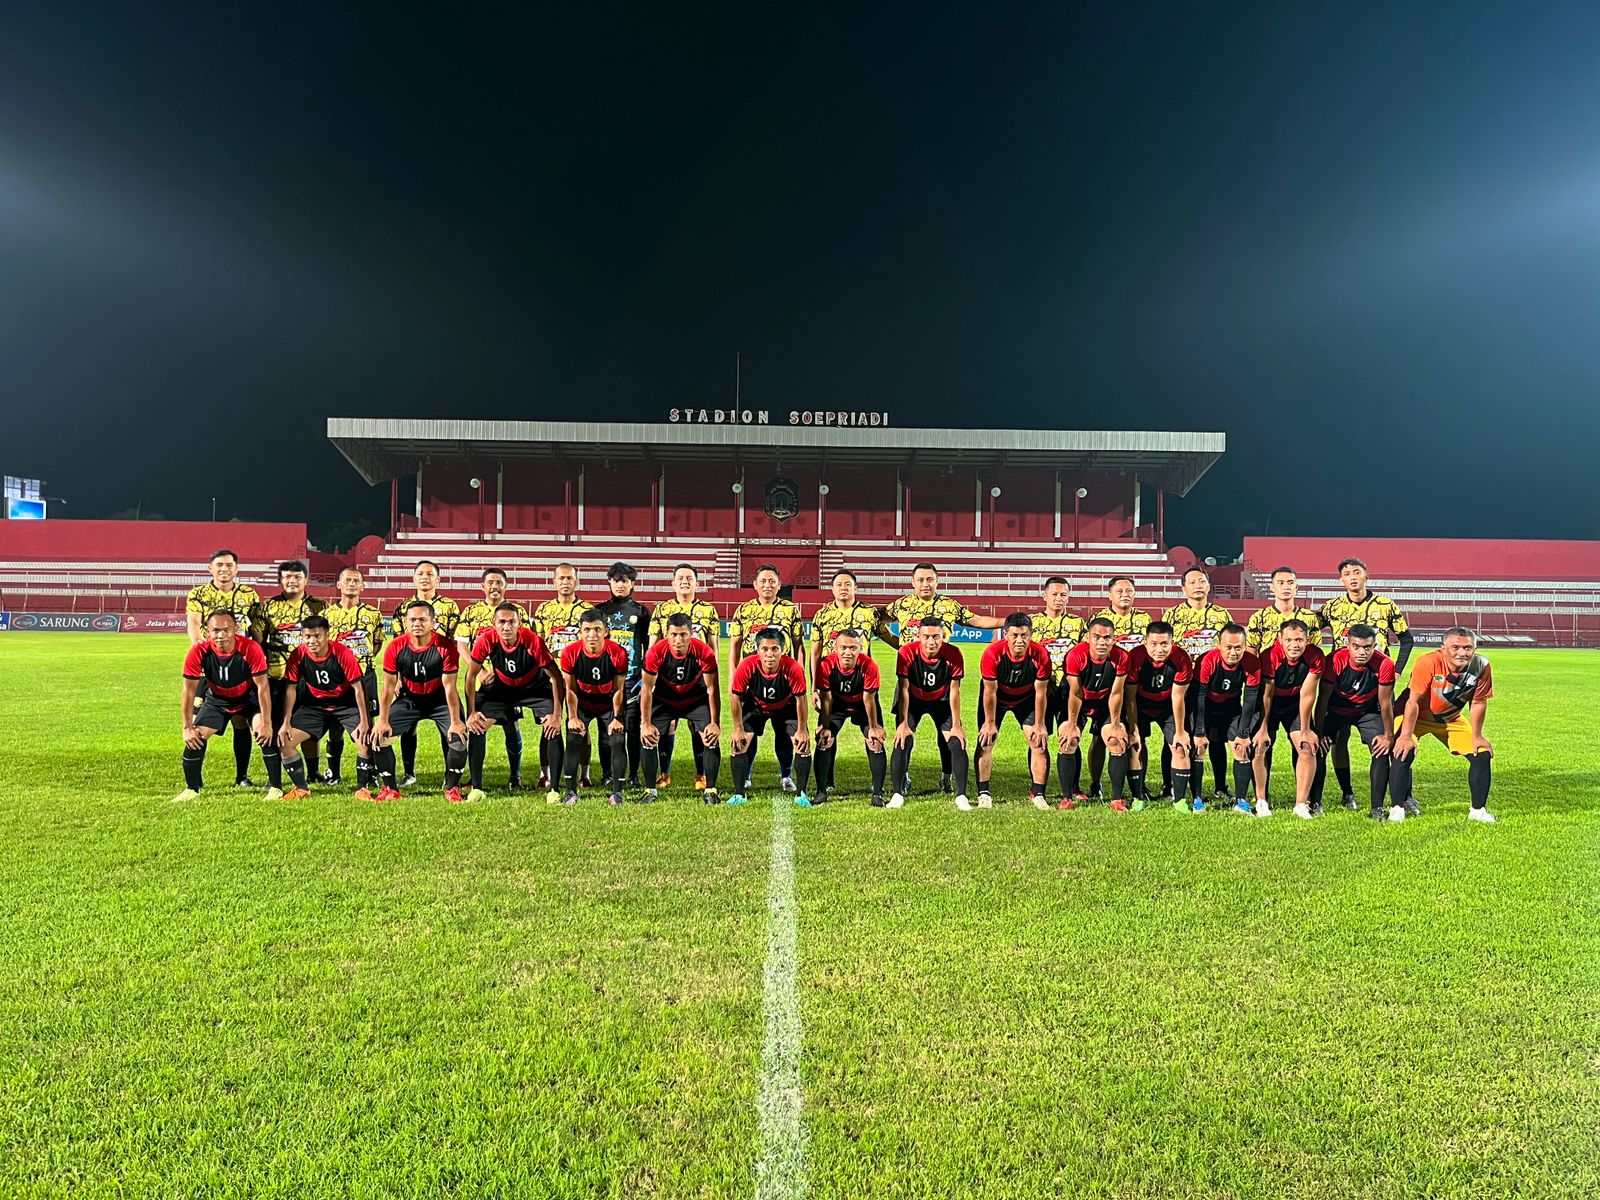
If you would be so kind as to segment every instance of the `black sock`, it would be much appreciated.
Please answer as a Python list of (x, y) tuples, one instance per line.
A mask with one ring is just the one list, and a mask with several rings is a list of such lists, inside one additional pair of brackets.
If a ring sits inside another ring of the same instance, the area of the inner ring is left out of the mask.
[(1235, 800), (1249, 800), (1253, 789), (1253, 770), (1250, 762), (1235, 760), (1232, 768), (1234, 794)]
[(951, 775), (953, 768), (952, 750), (948, 740), (940, 734), (938, 741), (941, 775)]
[(642, 747), (642, 768), (645, 779), (645, 787), (651, 790), (655, 789), (659, 766), (659, 755), (657, 747)]
[(1163, 794), (1171, 791), (1174, 785), (1174, 775), (1172, 767), (1172, 758), (1170, 746), (1163, 744), (1161, 760), (1161, 769), (1163, 785)]
[(1175, 802), (1187, 802), (1192, 775), (1190, 771), (1184, 771), (1175, 771), (1173, 775), (1173, 797)]
[(819, 793), (829, 790), (832, 786), (834, 764), (837, 753), (837, 741), (829, 747), (816, 749), (814, 756), (816, 779), (816, 786)]
[(1189, 790), (1195, 798), (1202, 798), (1205, 794), (1205, 761), (1196, 756), (1192, 761), (1189, 773)]
[(704, 746), (702, 742), (691, 734), (690, 740), (696, 775), (705, 775), (704, 756)]
[(374, 774), (370, 757), (364, 755), (358, 752), (356, 761), (357, 783), (358, 788), (367, 788), (374, 782), (373, 778)]
[[(502, 725), (504, 735), (509, 777), (512, 781), (520, 781), (520, 774), (524, 743), (519, 723), (513, 721)], [(474, 787), (481, 786), (476, 781)]]
[(1145, 768), (1141, 767), (1137, 769), (1130, 769), (1127, 774), (1128, 788), (1129, 792), (1135, 801), (1145, 800), (1145, 778), (1146, 772)]
[(871, 795), (880, 797), (883, 793), (888, 765), (888, 758), (886, 750), (868, 751), (867, 755), (871, 777)]
[(1078, 794), (1081, 777), (1081, 752), (1076, 751), (1069, 753), (1057, 753), (1057, 772), (1063, 798), (1070, 798)]
[[(662, 732), (658, 744), (658, 779), (660, 774), (670, 773), (675, 746), (675, 734), (668, 732)], [(655, 779), (649, 780), (650, 786), (655, 786)]]
[(1392, 795), (1397, 798), (1396, 802), (1403, 802), (1411, 793), (1413, 778), (1412, 772), (1415, 750), (1411, 756), (1404, 758), (1391, 755), (1390, 773), (1388, 782)]
[(459, 787), (462, 775), (465, 768), (468, 754), (466, 741), (458, 739), (452, 739), (447, 743), (445, 755), (444, 786), (447, 791)]
[(1318, 753), (1309, 799), (1312, 804), (1321, 804), (1324, 792), (1327, 768), (1327, 759), (1325, 755)]
[(414, 776), (418, 742), (415, 732), (402, 735), (400, 739), (402, 764), (405, 776)]
[(720, 742), (714, 747), (703, 747), (702, 768), (708, 791), (717, 788), (719, 779), (722, 755)]
[(343, 742), (339, 736), (334, 736), (329, 739), (327, 746), (327, 756), (328, 770), (336, 777), (341, 775), (342, 764)]
[(798, 794), (807, 792), (811, 772), (812, 760), (812, 755), (795, 753), (792, 765), (793, 777)]
[(303, 744), (302, 755), (305, 761), (308, 774), (310, 778), (319, 778), (319, 755), (316, 741), (308, 741)]
[(203, 765), (206, 752), (206, 743), (202, 742), (198, 750), (185, 746), (182, 756), (182, 769), (187, 788), (196, 792), (203, 788)]
[(269, 788), (281, 789), (282, 781), (282, 762), (280, 752), (274, 747), (263, 748), (262, 755), (267, 774)]
[(1345, 764), (1334, 763), (1334, 772), (1340, 788), (1341, 796), (1348, 796), (1353, 794), (1352, 774), (1350, 765), (1346, 762)]
[[(569, 731), (562, 752), (563, 772), (566, 792), (577, 792), (580, 764), (585, 760), (586, 748), (583, 734)], [(556, 769), (552, 766), (552, 778)]]
[(282, 769), (287, 772), (291, 782), (296, 788), (306, 789), (308, 785), (307, 766), (304, 755), (297, 755), (292, 758), (286, 758), (281, 760)]
[(625, 729), (621, 729), (613, 734), (608, 734), (601, 743), (607, 750), (609, 779), (612, 790), (619, 793), (622, 789), (627, 763), (626, 734)]
[(1112, 791), (1112, 799), (1123, 798), (1127, 772), (1127, 753), (1115, 753), (1108, 755), (1109, 778)]
[(549, 789), (560, 790), (565, 756), (562, 735), (559, 733), (542, 738), (540, 756), (549, 777)]
[(381, 747), (373, 753), (373, 767), (377, 776), (377, 780), (383, 788), (394, 789), (396, 785), (395, 770), (395, 755), (392, 744)]
[(1227, 739), (1220, 737), (1210, 739), (1208, 749), (1216, 791), (1225, 793), (1227, 789), (1227, 766), (1229, 759)]
[[(482, 788), (483, 769), (486, 757), (487, 738), (485, 734), (470, 733), (468, 740), (468, 756), (470, 787), (477, 790)], [(507, 726), (508, 733), (512, 727)]]
[(236, 766), (236, 781), (244, 780), (248, 775), (254, 739), (247, 727), (234, 726), (232, 735), (233, 749)]
[(897, 792), (901, 792), (905, 785), (905, 778), (908, 771), (910, 759), (914, 749), (915, 735), (909, 735), (903, 746), (895, 748), (891, 762), (890, 773), (891, 779), (890, 786), (894, 787)]
[(1372, 808), (1384, 807), (1385, 794), (1388, 788), (1390, 769), (1389, 756), (1373, 754), (1369, 771)]
[(743, 795), (747, 786), (753, 764), (754, 752), (754, 744), (751, 748), (745, 752), (734, 756), (733, 764), (734, 778), (733, 785), (735, 794)]
[(1485, 809), (1490, 792), (1492, 771), (1491, 766), (1492, 756), (1484, 751), (1468, 756), (1468, 778), (1472, 809)]

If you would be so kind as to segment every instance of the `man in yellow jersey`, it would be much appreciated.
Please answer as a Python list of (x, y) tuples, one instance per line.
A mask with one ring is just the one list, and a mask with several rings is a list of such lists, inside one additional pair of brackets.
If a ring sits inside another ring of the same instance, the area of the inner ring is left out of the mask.
[[(327, 607), (322, 614), (328, 620), (331, 637), (354, 653), (362, 669), (362, 684), (367, 703), (369, 720), (376, 716), (378, 694), (374, 664), (386, 638), (386, 621), (379, 607), (363, 601), (364, 578), (359, 568), (347, 567), (340, 572), (337, 582), (339, 597), (337, 603)], [(331, 735), (328, 741), (328, 770), (323, 781), (336, 785), (340, 783), (342, 739)], [(358, 788), (368, 788), (375, 781), (367, 746), (357, 746), (357, 770)]]
[[(1172, 626), (1174, 640), (1178, 648), (1184, 650), (1195, 666), (1188, 685), (1187, 712), (1191, 714), (1200, 711), (1195, 689), (1199, 686), (1198, 667), (1205, 654), (1217, 645), (1221, 629), (1234, 620), (1228, 610), (1211, 602), (1211, 584), (1208, 573), (1198, 565), (1191, 565), (1182, 575), (1181, 584), (1185, 599), (1164, 611), (1161, 620)], [(1221, 740), (1210, 744), (1211, 761), (1216, 780), (1223, 780), (1227, 746)], [(1204, 763), (1197, 754), (1191, 768), (1192, 793), (1197, 797), (1204, 796)], [(1170, 780), (1170, 749), (1163, 747), (1163, 786)]]
[[(887, 616), (881, 608), (858, 601), (858, 577), (850, 570), (839, 570), (830, 582), (834, 601), (817, 610), (811, 621), (808, 654), (808, 677), (815, 681), (822, 659), (835, 651), (837, 635), (848, 630), (859, 630), (863, 636), (857, 652), (870, 655), (871, 642), (875, 636), (892, 646), (898, 647), (900, 639), (890, 630)], [(814, 688), (814, 699), (820, 703), (821, 689)]]
[[(1118, 575), (1108, 581), (1107, 605), (1092, 615), (1091, 620), (1104, 619), (1111, 623), (1114, 645), (1129, 654), (1142, 645), (1152, 617), (1149, 612), (1135, 606), (1135, 585), (1130, 576)], [(1105, 757), (1105, 742), (1101, 739), (1095, 739), (1091, 746), (1089, 758), (1091, 779), (1090, 798), (1097, 801), (1103, 799), (1100, 789), (1100, 783)]]
[[(207, 640), (206, 621), (213, 612), (228, 612), (234, 616), (236, 636), (260, 640), (262, 629), (259, 594), (252, 586), (237, 582), (238, 556), (232, 549), (218, 549), (211, 557), (209, 565), (210, 582), (197, 585), (189, 591), (186, 606), (187, 629), (191, 646)], [(236, 768), (236, 787), (253, 787), (248, 775), (252, 748), (255, 741), (246, 722), (234, 723), (232, 739)], [(202, 678), (198, 685), (197, 705), (202, 703), (209, 687)]]
[[(1404, 677), (1404, 668), (1413, 648), (1414, 640), (1402, 609), (1391, 599), (1369, 590), (1366, 564), (1358, 558), (1346, 557), (1338, 563), (1337, 573), (1346, 593), (1326, 601), (1318, 611), (1322, 626), (1331, 633), (1334, 652), (1342, 646), (1350, 629), (1357, 625), (1369, 626), (1376, 632), (1375, 652), (1393, 658), (1396, 676)], [(1347, 737), (1349, 731), (1343, 731), (1333, 744), (1329, 758), (1342, 792), (1341, 804), (1349, 810), (1357, 807), (1352, 784)], [(1397, 706), (1403, 706), (1407, 697), (1403, 694), (1397, 698)], [(1414, 798), (1407, 796), (1407, 802), (1414, 803)]]
[[(461, 612), (454, 634), (461, 662), (470, 662), (471, 650), (482, 633), (496, 629), (495, 614), (500, 605), (510, 602), (517, 614), (519, 627), (531, 627), (531, 615), (521, 604), (507, 599), (508, 575), (503, 569), (491, 567), (482, 571), (481, 582), (484, 598), (472, 602)], [(514, 792), (521, 788), (520, 771), (523, 749), (519, 719), (520, 709), (513, 706), (506, 717), (495, 722), (502, 728), (509, 770), (508, 789)], [(463, 684), (480, 677), (484, 687), (492, 687), (495, 676), (492, 671), (474, 672), (470, 666), (461, 672)], [(481, 780), (482, 748), (469, 741), (469, 753), (477, 753), (475, 763)], [(464, 710), (469, 716), (476, 710), (469, 701), (473, 698), (464, 696)]]
[[(730, 645), (727, 676), (730, 680), (748, 652), (753, 654), (756, 635), (768, 629), (776, 630), (782, 637), (781, 654), (800, 660), (803, 637), (800, 608), (791, 600), (780, 596), (781, 577), (775, 565), (763, 563), (756, 571), (753, 581), (755, 597), (740, 604), (733, 615), (729, 629)], [(792, 773), (794, 751), (784, 722), (773, 722), (774, 748), (780, 772), (780, 788), (786, 792), (796, 791)]]
[[(455, 601), (439, 592), (440, 574), (437, 564), (429, 560), (421, 560), (415, 565), (413, 578), (415, 594), (396, 605), (391, 618), (390, 628), (391, 638), (406, 637), (405, 615), (408, 605), (420, 599), (434, 611), (434, 631), (452, 641), (461, 612)], [(417, 736), (414, 730), (406, 730), (400, 737), (402, 768), (401, 787), (415, 785), (415, 765), (417, 749)], [(440, 736), (441, 752), (447, 751), (446, 739), (442, 730)]]
[[(671, 616), (681, 613), (689, 618), (692, 637), (705, 643), (715, 655), (721, 628), (720, 618), (715, 608), (708, 603), (697, 599), (698, 577), (696, 569), (689, 563), (680, 563), (674, 568), (673, 581), (674, 597), (658, 603), (652, 613), (649, 628), (649, 640), (652, 645), (666, 638), (666, 622)], [(660, 772), (655, 784), (658, 789), (670, 786), (670, 776), (677, 721), (662, 727), (658, 748)], [(696, 773), (696, 790), (703, 792), (706, 788), (703, 760), (704, 747), (699, 736), (691, 739)]]
[(1259, 655), (1265, 654), (1278, 639), (1283, 625), (1290, 620), (1298, 620), (1307, 626), (1313, 643), (1320, 643), (1321, 617), (1317, 612), (1300, 605), (1298, 601), (1298, 578), (1293, 567), (1285, 565), (1274, 569), (1270, 577), (1271, 604), (1252, 613), (1247, 624), (1247, 649)]
[[(886, 610), (887, 616), (899, 626), (901, 647), (918, 644), (920, 623), (929, 616), (939, 619), (944, 625), (947, 640), (957, 625), (994, 630), (1003, 627), (1004, 619), (976, 615), (960, 601), (939, 592), (937, 567), (927, 561), (914, 564), (910, 593), (890, 603)], [(952, 756), (942, 729), (936, 727), (941, 769), (940, 791), (947, 794), (952, 791)], [(910, 792), (909, 778), (890, 781), (903, 793)]]
[[(571, 563), (562, 562), (555, 565), (553, 572), (554, 596), (536, 606), (532, 614), (532, 627), (544, 641), (551, 656), (559, 662), (562, 651), (579, 640), (582, 616), (594, 606), (577, 595), (578, 577), (576, 569)], [(591, 746), (586, 737), (583, 744), (579, 783), (582, 788), (591, 786), (589, 759)], [(542, 761), (540, 787), (559, 790), (559, 781), (549, 781), (547, 764)], [(544, 744), (541, 740), (541, 758), (545, 753)], [(564, 766), (573, 765), (564, 758)]]
[[(302, 623), (306, 617), (322, 613), (327, 606), (325, 601), (310, 596), (306, 589), (308, 574), (307, 564), (299, 560), (290, 560), (278, 564), (279, 592), (263, 601), (261, 607), (265, 625), (264, 648), (268, 666), (268, 685), (272, 708), (268, 727), (278, 730), (291, 715), (285, 710), (288, 682), (285, 676), (288, 658), (302, 643)], [(319, 778), (317, 743), (307, 742), (303, 755), (309, 778)]]

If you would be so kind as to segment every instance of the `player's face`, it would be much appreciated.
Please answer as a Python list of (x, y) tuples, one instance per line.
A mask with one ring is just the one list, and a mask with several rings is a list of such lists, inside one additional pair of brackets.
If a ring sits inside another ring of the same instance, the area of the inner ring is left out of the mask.
[(1021, 659), (1027, 652), (1028, 646), (1031, 640), (1031, 631), (1025, 628), (1017, 627), (1007, 627), (1004, 632), (1004, 637), (1010, 656), (1014, 659)]
[(1364, 667), (1373, 656), (1376, 646), (1375, 640), (1371, 638), (1358, 639), (1352, 636), (1347, 636), (1346, 645), (1349, 651), (1349, 657), (1351, 664), (1357, 667)]
[(1296, 599), (1298, 584), (1297, 577), (1291, 572), (1280, 572), (1272, 576), (1270, 586), (1274, 599), (1281, 605), (1288, 606)]
[(1049, 615), (1058, 616), (1062, 615), (1068, 611), (1070, 599), (1070, 589), (1068, 585), (1054, 582), (1043, 589), (1043, 601), (1045, 610)]
[(1097, 662), (1103, 662), (1109, 656), (1115, 640), (1113, 631), (1108, 626), (1098, 625), (1090, 628), (1087, 632), (1086, 639), (1090, 648), (1090, 656)]
[(1236, 666), (1241, 662), (1245, 652), (1245, 637), (1237, 633), (1224, 633), (1219, 638), (1219, 646), (1223, 663), (1230, 669)]
[(1196, 571), (1186, 575), (1183, 581), (1183, 589), (1186, 597), (1194, 606), (1202, 606), (1208, 602), (1211, 590), (1211, 585), (1209, 580), (1203, 573)]
[(306, 583), (306, 573), (298, 571), (289, 571), (280, 573), (280, 589), (287, 596), (294, 597), (303, 593)]
[(554, 574), (554, 585), (556, 594), (564, 601), (569, 601), (575, 594), (577, 583), (576, 571), (571, 568), (558, 568)]
[(439, 574), (436, 568), (430, 563), (425, 563), (418, 566), (414, 572), (414, 584), (418, 595), (430, 596), (437, 589), (439, 581)]
[(208, 620), (206, 627), (207, 638), (220, 654), (230, 654), (234, 651), (237, 635), (237, 629), (234, 621), (225, 617), (214, 616)]
[(778, 641), (771, 639), (765, 639), (758, 643), (757, 653), (762, 670), (769, 675), (777, 670), (782, 654), (782, 646)]
[(359, 602), (364, 586), (364, 580), (360, 572), (350, 569), (346, 569), (340, 573), (338, 584), (342, 599), (353, 602)]
[(857, 581), (848, 575), (840, 574), (835, 577), (832, 583), (832, 593), (836, 603), (843, 607), (849, 607), (855, 605), (857, 590)]
[(1112, 585), (1108, 591), (1108, 599), (1110, 607), (1120, 612), (1129, 610), (1133, 607), (1135, 592), (1133, 584), (1126, 580), (1119, 580), (1116, 584)]
[(635, 580), (623, 577), (625, 578), (610, 578), (608, 581), (611, 593), (614, 598), (623, 599), (630, 597), (635, 585)]
[(681, 602), (687, 603), (693, 600), (697, 589), (697, 578), (695, 572), (688, 568), (681, 568), (674, 573), (673, 584), (675, 594)]
[(754, 587), (758, 597), (763, 604), (771, 605), (776, 598), (780, 584), (778, 575), (771, 571), (760, 571), (754, 579)]
[(433, 635), (435, 624), (435, 617), (431, 608), (420, 606), (406, 610), (405, 626), (410, 637), (419, 645), (430, 639)]
[(497, 604), (504, 600), (507, 584), (505, 577), (498, 573), (491, 573), (483, 579), (482, 584), (485, 599), (491, 603)]
[(918, 636), (922, 653), (924, 657), (931, 659), (937, 656), (945, 640), (945, 634), (942, 625), (920, 627)]
[(1445, 639), (1441, 647), (1447, 664), (1455, 671), (1463, 670), (1471, 663), (1475, 650), (1475, 644), (1473, 640), (1456, 635)]
[(1159, 665), (1163, 664), (1170, 656), (1173, 648), (1173, 641), (1171, 635), (1164, 633), (1147, 633), (1144, 639), (1144, 645), (1148, 656), (1152, 663)]
[(315, 629), (303, 629), (303, 642), (314, 657), (321, 658), (326, 657), (330, 640), (329, 630), (317, 628)]
[(923, 569), (915, 571), (912, 577), (912, 591), (920, 599), (930, 599), (935, 595), (937, 588), (937, 572)]
[(1283, 629), (1279, 635), (1279, 641), (1287, 658), (1292, 662), (1297, 661), (1303, 656), (1308, 644), (1308, 638), (1306, 632), (1298, 629)]
[(592, 655), (598, 653), (605, 640), (607, 628), (602, 622), (586, 622), (580, 626), (580, 636), (587, 651)]
[(520, 616), (515, 612), (501, 612), (497, 611), (494, 616), (493, 623), (502, 644), (509, 647), (516, 643), (520, 629)]
[(681, 658), (687, 654), (692, 636), (692, 630), (685, 626), (668, 626), (666, 634), (666, 638), (671, 654), (675, 657)]
[(1350, 594), (1358, 595), (1364, 592), (1367, 579), (1367, 572), (1364, 567), (1357, 564), (1347, 564), (1339, 573), (1340, 580)]
[(209, 572), (214, 584), (220, 588), (227, 588), (231, 587), (237, 575), (238, 565), (236, 560), (230, 556), (224, 555), (212, 559), (209, 565)]
[(859, 639), (842, 635), (836, 639), (835, 646), (841, 667), (846, 671), (853, 671), (861, 653), (861, 644)]

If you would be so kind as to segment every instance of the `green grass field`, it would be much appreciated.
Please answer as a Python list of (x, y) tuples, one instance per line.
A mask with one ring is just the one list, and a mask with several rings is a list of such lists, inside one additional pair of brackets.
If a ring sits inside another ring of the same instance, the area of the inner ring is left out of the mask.
[[(1600, 686), (1600, 655), (1498, 651), (1488, 732), (1497, 747), (1494, 827), (1468, 824), (1464, 768), (1430, 743), (1417, 772), (1425, 816), (1395, 827), (1336, 810), (1319, 822), (1173, 813), (1037, 812), (1027, 805), (1019, 738), (1008, 731), (993, 811), (964, 814), (925, 790), (899, 812), (869, 809), (860, 788), (839, 804), (792, 814), (803, 1137), (797, 1174), (759, 1173), (769, 870), (778, 819), (763, 790), (747, 809), (708, 808), (690, 797), (614, 811), (593, 800), (562, 810), (529, 793), (456, 808), (421, 786), (393, 806), (360, 805), (331, 790), (292, 806), (233, 790), (227, 739), (212, 748), (202, 800), (177, 806), (180, 637), (0, 634), (0, 864), (0, 1193), (9, 1196), (709, 1196), (772, 1195), (966, 1197), (1593, 1197), (1600, 1189), (1600, 754), (1577, 714)], [(853, 734), (839, 765), (846, 784), (866, 778)], [(912, 767), (924, 787), (937, 777), (931, 744)], [(437, 780), (437, 747), (424, 738), (423, 781)], [(490, 782), (505, 778), (498, 735), (490, 744)]]

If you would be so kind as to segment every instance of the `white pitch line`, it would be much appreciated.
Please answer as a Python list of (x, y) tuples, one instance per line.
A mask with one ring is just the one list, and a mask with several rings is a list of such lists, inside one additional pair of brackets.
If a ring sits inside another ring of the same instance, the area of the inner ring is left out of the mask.
[(773, 801), (773, 823), (768, 885), (768, 939), (764, 967), (764, 1039), (759, 1102), (761, 1148), (756, 1170), (757, 1200), (794, 1200), (807, 1194), (803, 1098), (800, 1071), (803, 1038), (797, 981), (797, 928), (791, 807), (783, 795)]

